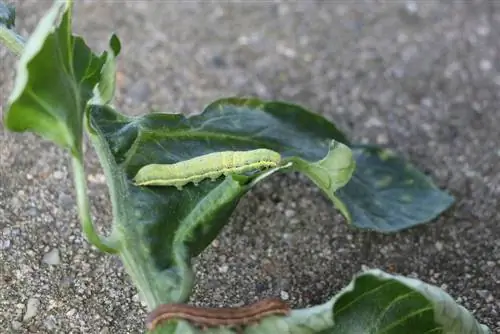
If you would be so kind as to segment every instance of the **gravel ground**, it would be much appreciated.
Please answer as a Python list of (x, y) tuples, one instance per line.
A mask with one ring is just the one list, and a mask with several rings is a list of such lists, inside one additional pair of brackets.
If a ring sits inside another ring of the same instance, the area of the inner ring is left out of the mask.
[[(296, 102), (335, 121), (356, 140), (387, 145), (397, 150), (456, 196), (459, 203), (433, 223), (394, 235), (382, 235), (351, 230), (319, 190), (301, 176), (275, 176), (258, 186), (241, 202), (221, 236), (196, 261), (198, 283), (192, 300), (201, 305), (233, 305), (255, 301), (257, 297), (281, 295), (298, 308), (324, 302), (348, 282), (364, 266), (396, 271), (441, 286), (497, 333), (500, 328), (500, 239), (500, 170), (498, 92), (500, 85), (500, 3), (481, 1), (424, 1), (416, 3), (399, 1), (304, 1), (296, 2), (276, 1), (236, 3), (232, 2), (78, 1), (75, 11), (75, 28), (94, 48), (103, 49), (111, 32), (116, 31), (124, 44), (120, 60), (118, 105), (126, 114), (141, 114), (153, 107), (168, 111), (199, 112), (204, 105), (221, 96), (254, 95), (267, 99), (282, 99)], [(59, 148), (30, 134), (9, 134), (0, 126), (0, 261), (2, 268), (0, 283), (0, 328), (9, 333), (142, 333), (145, 310), (119, 261), (96, 251), (83, 240), (77, 218), (67, 155)], [(93, 152), (88, 152), (88, 170), (95, 221), (110, 222), (110, 206), (103, 176)], [(18, 25), (24, 36), (30, 32), (51, 1), (18, 1)], [(15, 58), (0, 47), (0, 97), (3, 108), (13, 83)], [(103, 230), (109, 230), (109, 224), (99, 223)]]

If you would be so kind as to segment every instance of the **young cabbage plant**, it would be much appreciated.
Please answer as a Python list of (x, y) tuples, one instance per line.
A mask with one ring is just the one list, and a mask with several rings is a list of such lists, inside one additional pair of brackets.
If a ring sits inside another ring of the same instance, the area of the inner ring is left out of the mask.
[[(117, 35), (111, 35), (108, 50), (98, 55), (89, 48), (83, 38), (72, 33), (72, 0), (56, 1), (26, 41), (14, 31), (15, 15), (13, 6), (0, 5), (0, 42), (19, 57), (14, 87), (8, 99), (4, 120), (5, 128), (17, 132), (31, 131), (70, 152), (79, 215), (83, 232), (88, 241), (102, 251), (119, 256), (150, 311), (175, 303), (185, 303), (191, 294), (195, 278), (191, 263), (215, 238), (228, 221), (238, 202), (253, 186), (275, 173), (299, 172), (309, 178), (331, 201), (353, 228), (369, 229), (385, 233), (398, 231), (431, 221), (453, 203), (453, 197), (439, 189), (425, 176), (390, 150), (376, 146), (351, 143), (346, 135), (332, 123), (300, 106), (280, 101), (264, 101), (254, 98), (225, 98), (213, 102), (197, 115), (188, 118), (180, 114), (152, 112), (135, 118), (119, 113), (113, 105), (115, 87), (116, 59), (122, 49)], [(156, 333), (226, 333), (238, 331), (253, 333), (484, 333), (491, 332), (441, 289), (416, 280), (390, 274), (374, 269), (356, 275), (348, 286), (323, 305), (288, 311), (283, 304), (262, 303), (240, 312), (181, 307), (174, 312), (168, 307), (151, 319), (149, 331)], [(89, 210), (82, 147), (83, 135), (88, 135), (105, 173), (113, 210), (113, 225), (109, 236), (99, 235), (94, 227)]]

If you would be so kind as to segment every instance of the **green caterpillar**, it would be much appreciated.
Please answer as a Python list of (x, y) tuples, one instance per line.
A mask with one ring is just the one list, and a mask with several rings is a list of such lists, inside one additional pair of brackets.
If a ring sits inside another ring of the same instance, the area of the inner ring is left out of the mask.
[(176, 186), (180, 191), (185, 184), (192, 182), (196, 185), (203, 180), (209, 178), (214, 181), (221, 176), (236, 173), (242, 173), (258, 169), (277, 167), (281, 161), (281, 155), (271, 150), (265, 149), (258, 149), (246, 151), (226, 151), (210, 153), (187, 160), (171, 164), (150, 164), (143, 167), (139, 170), (134, 178), (136, 185), (143, 186)]

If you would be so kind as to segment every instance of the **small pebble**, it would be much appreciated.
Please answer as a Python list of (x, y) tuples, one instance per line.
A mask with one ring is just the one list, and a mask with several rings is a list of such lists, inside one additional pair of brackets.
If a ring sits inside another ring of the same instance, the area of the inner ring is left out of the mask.
[(51, 265), (59, 265), (60, 263), (59, 249), (55, 248), (54, 249), (44, 255), (43, 260), (44, 263)]
[(406, 11), (410, 14), (416, 14), (418, 11), (418, 6), (416, 2), (414, 1), (407, 1), (405, 5), (405, 7)]
[(99, 334), (109, 334), (110, 332), (109, 328), (108, 327), (104, 327), (100, 330)]
[(491, 61), (490, 61), (486, 59), (482, 59), (480, 62), (479, 66), (481, 70), (486, 72), (491, 70), (492, 69), (492, 65)]
[(59, 170), (55, 171), (53, 174), (53, 177), (56, 179), (62, 179), (64, 177), (64, 173), (61, 171), (57, 171)]
[(487, 36), (490, 32), (490, 28), (487, 26), (480, 26), (482, 25), (478, 26), (476, 30), (478, 34), (478, 35), (483, 36)]
[(76, 312), (76, 309), (72, 309), (70, 310), (66, 313), (67, 318), (68, 317), (72, 317)]
[(438, 242), (435, 243), (435, 248), (436, 246), (437, 251), (439, 251), (439, 252), (443, 250), (443, 243), (438, 241)]
[(381, 145), (386, 144), (389, 142), (389, 138), (388, 138), (387, 134), (381, 133), (379, 133), (376, 138), (376, 142)]
[(11, 244), (11, 241), (7, 239), (3, 240), (4, 239), (0, 239), (0, 250), (5, 250), (9, 248)]
[(476, 290), (477, 294), (483, 298), (486, 299), (490, 294), (491, 293), (487, 290)]
[(40, 301), (38, 299), (34, 298), (29, 298), (27, 302), (26, 309), (26, 311), (23, 318), (23, 321), (27, 321), (34, 317), (35, 317), (38, 312), (38, 309), (40, 305)]
[(218, 271), (221, 273), (227, 273), (227, 272), (229, 268), (230, 267), (226, 264), (223, 265), (218, 268)]
[(17, 321), (12, 321), (11, 326), (12, 324), (12, 329), (16, 330), (20, 330), (22, 326), (22, 323), (21, 323)]
[(26, 213), (29, 216), (33, 217), (38, 216), (38, 212), (37, 208), (33, 207), (29, 209), (28, 209)]
[(101, 184), (105, 184), (105, 176), (102, 174), (94, 174), (96, 175), (89, 174), (87, 178), (90, 183)]
[(364, 125), (368, 128), (377, 127), (381, 127), (385, 124), (383, 122), (380, 118), (373, 116), (366, 121)]
[(54, 316), (49, 316), (45, 319), (44, 324), (45, 326), (48, 330), (53, 331), (56, 327), (56, 320)]
[(280, 292), (280, 296), (282, 300), (289, 300), (290, 297), (288, 292), (287, 292), (283, 290), (281, 291)]

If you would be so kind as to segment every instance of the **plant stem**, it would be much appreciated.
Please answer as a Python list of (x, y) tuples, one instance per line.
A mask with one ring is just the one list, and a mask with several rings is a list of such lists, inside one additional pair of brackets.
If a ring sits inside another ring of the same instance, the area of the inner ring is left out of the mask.
[(125, 269), (134, 284), (140, 292), (141, 297), (148, 307), (150, 312), (161, 304), (176, 302), (181, 303), (188, 301), (194, 282), (194, 274), (190, 267), (179, 261), (176, 266), (169, 269), (161, 270), (160, 271), (146, 248), (140, 246), (141, 242), (133, 237), (122, 239), (122, 246), (120, 249), (120, 257), (123, 263)]
[(19, 56), (21, 55), (24, 49), (25, 44), (25, 40), (21, 36), (17, 34), (12, 30), (0, 25), (0, 43), (7, 47), (10, 51)]
[(106, 240), (102, 240), (97, 231), (95, 229), (90, 214), (85, 175), (84, 171), (83, 162), (81, 155), (77, 157), (73, 155), (72, 156), (73, 176), (75, 184), (79, 216), (82, 226), (83, 232), (89, 242), (95, 246), (100, 250), (104, 252), (114, 254), (118, 252), (116, 248), (111, 246)]

